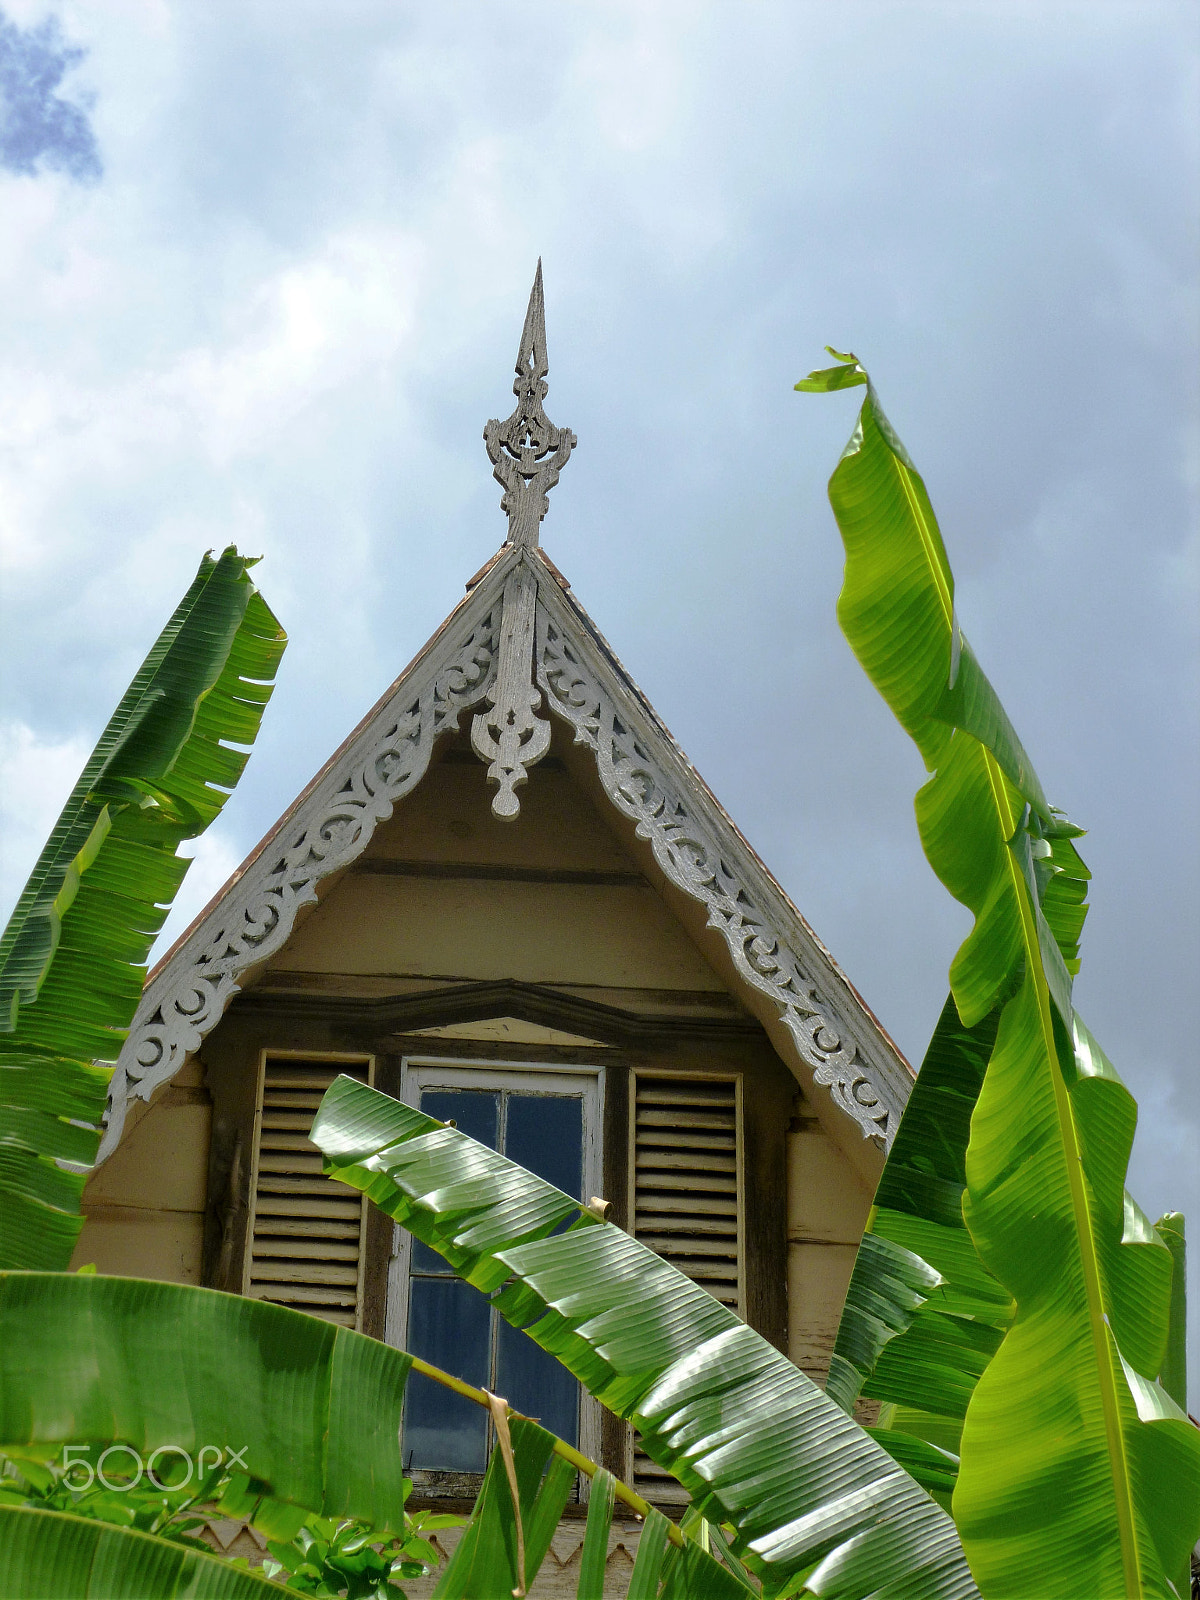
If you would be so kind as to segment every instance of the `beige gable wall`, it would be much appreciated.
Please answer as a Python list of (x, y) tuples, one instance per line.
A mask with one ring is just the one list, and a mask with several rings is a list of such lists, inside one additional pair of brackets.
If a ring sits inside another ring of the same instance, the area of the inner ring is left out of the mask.
[(131, 1109), (121, 1145), (85, 1186), (83, 1208), (86, 1219), (72, 1259), (72, 1269), (91, 1263), (100, 1273), (200, 1284), (211, 1123), (211, 1104), (199, 1062), (191, 1060), (148, 1106), (138, 1101)]
[[(485, 766), (460, 746), (441, 762), (377, 832), (367, 852), (295, 933), (270, 968), (287, 972), (482, 980), (508, 978), (547, 985), (724, 992), (721, 982), (619, 845), (604, 821), (553, 756), (532, 770), (518, 818), (505, 823), (492, 816)], [(467, 876), (471, 866), (512, 870), (512, 876)], [(441, 867), (456, 876), (431, 876), (419, 871)]]

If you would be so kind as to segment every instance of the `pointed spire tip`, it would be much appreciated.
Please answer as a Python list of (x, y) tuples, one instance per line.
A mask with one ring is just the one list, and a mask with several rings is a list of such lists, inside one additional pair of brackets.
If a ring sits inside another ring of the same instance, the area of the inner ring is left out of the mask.
[(506, 422), (489, 421), (483, 434), (496, 479), (504, 489), (501, 504), (509, 519), (508, 543), (537, 546), (539, 525), (548, 508), (548, 494), (576, 443), (575, 434), (550, 424), (542, 405), (548, 389), (542, 265), (539, 255), (515, 367), (517, 406)]

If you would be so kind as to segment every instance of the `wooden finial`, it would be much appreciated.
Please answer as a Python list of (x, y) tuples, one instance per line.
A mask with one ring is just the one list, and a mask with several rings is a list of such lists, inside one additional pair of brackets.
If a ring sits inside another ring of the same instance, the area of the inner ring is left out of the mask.
[(517, 376), (513, 388), (518, 402), (507, 421), (489, 420), (483, 433), (494, 476), (504, 490), (501, 503), (510, 523), (506, 543), (529, 547), (537, 546), (540, 523), (548, 511), (548, 496), (577, 441), (572, 431), (551, 425), (541, 405), (548, 391), (542, 267), (539, 259), (527, 311), (515, 369)]

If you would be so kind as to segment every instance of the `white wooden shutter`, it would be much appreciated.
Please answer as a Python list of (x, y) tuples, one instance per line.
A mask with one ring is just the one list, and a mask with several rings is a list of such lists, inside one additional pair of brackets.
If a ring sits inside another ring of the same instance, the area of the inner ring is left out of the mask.
[(371, 1062), (266, 1056), (263, 1065), (256, 1130), (253, 1201), (244, 1285), (246, 1295), (281, 1304), (348, 1327), (361, 1327), (365, 1200), (353, 1190), (323, 1175), (321, 1154), (307, 1136), (323, 1094), (340, 1072), (369, 1082)]
[[(634, 1235), (739, 1315), (744, 1304), (744, 1272), (740, 1080), (703, 1076), (635, 1074), (633, 1078), (632, 1217)], [(633, 1469), (635, 1484), (646, 1497), (661, 1504), (686, 1502), (688, 1495), (637, 1448), (635, 1442)]]

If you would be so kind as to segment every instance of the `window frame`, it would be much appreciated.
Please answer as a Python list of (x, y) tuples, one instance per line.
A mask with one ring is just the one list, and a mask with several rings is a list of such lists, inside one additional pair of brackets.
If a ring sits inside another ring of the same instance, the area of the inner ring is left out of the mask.
[[(583, 1114), (582, 1188), (584, 1201), (602, 1193), (604, 1153), (605, 1065), (453, 1056), (405, 1052), (400, 1059), (400, 1101), (418, 1110), (422, 1089), (506, 1089), (529, 1092), (532, 1080), (541, 1080), (547, 1093), (582, 1090)], [(383, 1338), (391, 1346), (406, 1350), (413, 1235), (395, 1223), (387, 1265)], [(603, 1408), (580, 1383), (579, 1450), (593, 1460), (601, 1459)], [(426, 1498), (453, 1497), (454, 1490), (439, 1491), (435, 1482), (425, 1482), (425, 1472), (412, 1473), (417, 1494)], [(590, 1480), (580, 1473), (577, 1499), (587, 1501)], [(491, 1425), (489, 1421), (489, 1458), (491, 1449)]]

